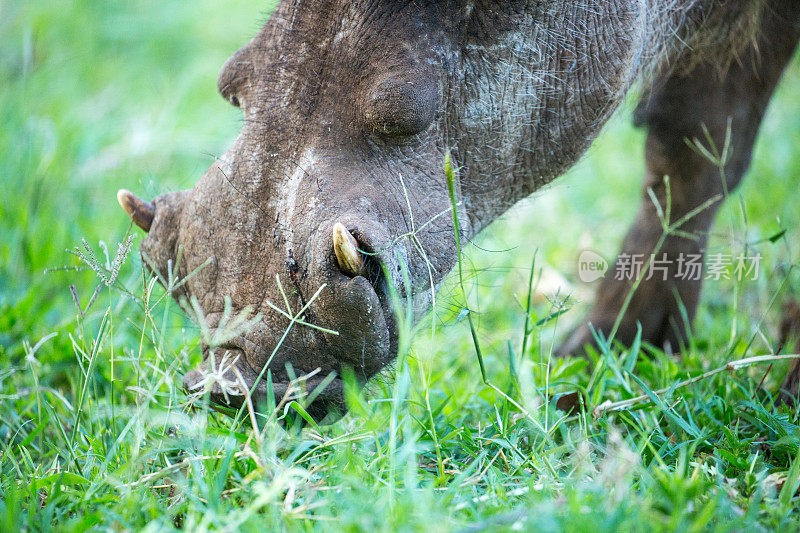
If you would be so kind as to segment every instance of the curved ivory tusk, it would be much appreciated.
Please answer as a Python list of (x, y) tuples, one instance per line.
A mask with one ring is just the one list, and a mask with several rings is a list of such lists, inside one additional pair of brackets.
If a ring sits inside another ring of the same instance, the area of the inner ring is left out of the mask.
[(341, 270), (347, 275), (356, 276), (361, 274), (364, 266), (364, 259), (362, 255), (358, 250), (358, 243), (356, 240), (343, 224), (337, 222), (333, 226), (333, 247), (337, 262)]
[(155, 209), (154, 205), (141, 199), (126, 189), (120, 189), (117, 194), (117, 198), (119, 203), (123, 209), (130, 217), (136, 225), (146, 231), (150, 230), (155, 214)]

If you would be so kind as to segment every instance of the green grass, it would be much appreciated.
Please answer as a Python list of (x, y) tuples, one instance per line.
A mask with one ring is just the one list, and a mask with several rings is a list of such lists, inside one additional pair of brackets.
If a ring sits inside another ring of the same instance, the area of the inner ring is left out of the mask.
[[(629, 113), (622, 112), (571, 175), (512, 210), (478, 240), (479, 248), (468, 246), (462, 272), (472, 319), (458, 321), (464, 301), (457, 278), (442, 289), (435, 339), (427, 320), (415, 334), (405, 331), (397, 368), (362, 392), (349, 390), (350, 414), (332, 426), (302, 425), (293, 410), (280, 408), (256, 431), (204, 406), (189, 410), (179, 377), (199, 361), (199, 332), (143, 273), (137, 250), (140, 232), (117, 278), (107, 287), (91, 269), (44, 271), (55, 267), (87, 265), (68, 251), (88, 244), (104, 272), (107, 244), (110, 268), (130, 224), (115, 202), (115, 190), (124, 186), (146, 196), (190, 186), (237, 134), (242, 118), (215, 93), (216, 72), (227, 57), (253, 35), (264, 17), (262, 2), (84, 2), (23, 0), (0, 2), (0, 365), (0, 531), (105, 529), (382, 530), (481, 530), (602, 531), (800, 529), (797, 489), (800, 472), (800, 415), (772, 405), (787, 362), (723, 372), (596, 418), (590, 413), (567, 415), (555, 408), (553, 396), (582, 387), (593, 407), (650, 393), (739, 359), (772, 352), (780, 313), (769, 303), (800, 292), (794, 265), (800, 243), (800, 92), (800, 62), (796, 61), (769, 112), (749, 178), (721, 212), (712, 243), (714, 250), (734, 249), (788, 230), (778, 242), (759, 245), (763, 276), (740, 287), (729, 281), (707, 283), (691, 350), (679, 359), (646, 346), (641, 352), (609, 351), (584, 359), (551, 359), (551, 345), (585, 315), (593, 287), (579, 283), (575, 269), (579, 251), (588, 247), (612, 258), (639, 202), (643, 135), (629, 126)], [(564, 273), (578, 299), (570, 311), (548, 321), (553, 305), (538, 299), (527, 315), (531, 261), (537, 249), (536, 265)], [(482, 380), (469, 323), (479, 340), (489, 386)], [(536, 324), (522, 353), (524, 324)]]

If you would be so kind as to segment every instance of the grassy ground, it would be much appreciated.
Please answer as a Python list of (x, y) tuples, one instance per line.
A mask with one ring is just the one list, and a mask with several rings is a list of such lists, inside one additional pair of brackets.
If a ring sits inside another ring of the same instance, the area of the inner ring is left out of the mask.
[[(779, 303), (790, 293), (800, 294), (797, 276), (788, 267), (799, 259), (800, 63), (795, 63), (767, 118), (749, 180), (723, 210), (715, 230), (714, 251), (732, 251), (787, 230), (781, 239), (756, 246), (764, 258), (760, 278), (740, 286), (730, 281), (708, 283), (692, 349), (681, 360), (646, 347), (642, 353), (610, 351), (585, 360), (550, 360), (552, 342), (584, 315), (589, 302), (578, 302), (566, 315), (547, 321), (552, 304), (539, 300), (531, 313), (536, 326), (521, 352), (531, 257), (565, 274), (579, 299), (591, 296), (592, 287), (580, 284), (575, 269), (578, 252), (589, 247), (611, 258), (638, 202), (642, 139), (623, 112), (584, 161), (556, 185), (514, 209), (478, 241), (468, 253), (467, 286), (491, 386), (482, 382), (466, 320), (455, 324), (461, 299), (455, 288), (444, 290), (435, 338), (426, 324), (391, 376), (376, 381), (366, 393), (350, 392), (351, 413), (333, 426), (301, 428), (291, 411), (260, 420), (261, 432), (207, 409), (188, 410), (179, 375), (199, 361), (199, 331), (144, 277), (136, 252), (130, 254), (110, 287), (91, 269), (44, 272), (47, 268), (86, 265), (68, 250), (91, 248), (102, 271), (112, 263), (129, 227), (113, 196), (123, 185), (146, 196), (189, 186), (238, 133), (241, 116), (214, 93), (218, 66), (257, 30), (266, 6), (252, 0), (183, 2), (136, 0), (129, 2), (0, 0), (0, 395), (0, 531), (28, 529), (227, 529), (432, 530), (529, 529), (559, 531), (798, 529), (799, 413), (772, 405), (787, 363), (724, 372), (675, 389), (673, 384), (742, 358), (771, 352), (776, 344)], [(669, 387), (655, 398), (595, 417), (589, 413), (568, 416), (555, 408), (551, 395), (582, 387), (593, 407)]]

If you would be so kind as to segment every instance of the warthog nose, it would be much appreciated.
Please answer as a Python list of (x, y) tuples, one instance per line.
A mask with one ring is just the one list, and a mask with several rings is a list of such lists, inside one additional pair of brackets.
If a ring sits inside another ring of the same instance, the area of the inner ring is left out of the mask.
[(338, 264), (343, 273), (349, 276), (353, 277), (364, 274), (364, 259), (358, 248), (358, 242), (342, 223), (337, 222), (333, 225), (332, 236), (334, 253)]

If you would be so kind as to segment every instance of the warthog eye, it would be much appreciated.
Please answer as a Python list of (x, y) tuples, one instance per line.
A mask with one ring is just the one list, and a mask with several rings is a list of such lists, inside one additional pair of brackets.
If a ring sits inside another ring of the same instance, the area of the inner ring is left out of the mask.
[(435, 84), (426, 81), (389, 79), (379, 83), (368, 95), (364, 104), (364, 122), (368, 131), (388, 136), (408, 136), (420, 133), (427, 129), (435, 117), (438, 103), (438, 91)]

